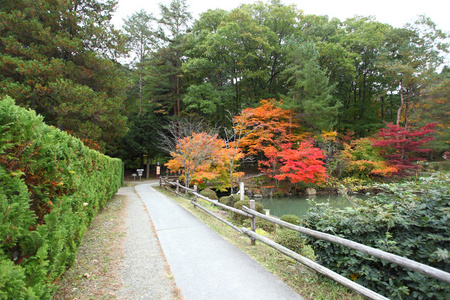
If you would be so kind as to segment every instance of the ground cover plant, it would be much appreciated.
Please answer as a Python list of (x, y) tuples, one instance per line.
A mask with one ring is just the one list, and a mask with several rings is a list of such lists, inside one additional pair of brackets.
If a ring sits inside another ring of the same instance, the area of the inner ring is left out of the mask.
[[(306, 227), (342, 237), (432, 266), (450, 273), (450, 259), (448, 246), (450, 242), (450, 221), (449, 217), (450, 205), (450, 177), (442, 173), (437, 175), (401, 184), (378, 184), (375, 188), (385, 190), (384, 194), (357, 201), (357, 206), (340, 210), (336, 210), (320, 205), (309, 211), (303, 222)], [(450, 286), (446, 283), (364, 254), (338, 245), (306, 236), (307, 243), (312, 246), (319, 262), (325, 266), (391, 299), (445, 299), (450, 293)]]
[(55, 288), (52, 284), (74, 261), (78, 247), (89, 225), (97, 213), (120, 187), (123, 179), (123, 163), (118, 159), (113, 159), (85, 146), (82, 141), (43, 122), (43, 117), (37, 116), (35, 112), (17, 107), (12, 99), (5, 97), (0, 103), (0, 213), (3, 217), (0, 226), (0, 299), (50, 299)]

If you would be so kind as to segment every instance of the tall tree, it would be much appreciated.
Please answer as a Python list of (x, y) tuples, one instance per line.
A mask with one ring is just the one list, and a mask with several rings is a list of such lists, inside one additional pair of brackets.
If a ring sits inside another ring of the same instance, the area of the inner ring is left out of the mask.
[(435, 23), (425, 16), (420, 16), (413, 24), (409, 24), (404, 28), (391, 31), (388, 37), (391, 41), (384, 54), (382, 64), (386, 70), (386, 74), (391, 76), (393, 81), (393, 85), (398, 87), (397, 91), (400, 94), (401, 102), (397, 112), (397, 125), (400, 125), (402, 113), (404, 118), (403, 123), (405, 127), (408, 127), (409, 110), (412, 105), (412, 99), (418, 97), (421, 89), (423, 89), (429, 79), (435, 74), (437, 69), (442, 66), (444, 59), (443, 54), (448, 54), (449, 48), (447, 37), (449, 36), (437, 28)]
[(419, 128), (428, 123), (437, 122), (436, 130), (433, 134), (434, 140), (429, 143), (429, 147), (433, 149), (433, 153), (441, 156), (443, 152), (450, 150), (450, 118), (449, 114), (450, 108), (450, 67), (445, 67), (440, 73), (433, 76), (433, 80), (429, 83), (418, 101), (413, 105), (414, 109), (410, 119), (410, 124), (416, 128)]
[(150, 95), (158, 102), (168, 110), (168, 102), (173, 102), (173, 115), (176, 116), (180, 114), (181, 110), (181, 91), (183, 84), (183, 75), (181, 70), (181, 66), (184, 59), (185, 43), (184, 37), (190, 27), (190, 23), (192, 18), (185, 0), (172, 0), (169, 6), (160, 4), (161, 17), (158, 21), (158, 37), (162, 47), (152, 54), (150, 63), (148, 79), (150, 82)]
[(151, 50), (155, 48), (156, 38), (155, 39), (156, 20), (152, 15), (147, 13), (145, 10), (141, 9), (140, 11), (132, 14), (128, 19), (124, 19), (124, 25), (123, 27), (126, 33), (129, 47), (135, 56), (134, 59), (136, 68), (138, 69), (139, 79), (139, 115), (142, 115), (143, 87), (143, 80), (145, 61), (147, 56)]
[[(122, 105), (125, 83), (121, 77), (119, 66), (107, 56), (112, 53), (116, 55), (122, 52), (123, 47), (122, 38), (109, 23), (115, 5), (114, 1), (101, 2), (96, 0), (86, 0), (70, 1), (19, 0), (15, 1), (0, 1), (0, 95), (8, 95), (16, 99), (16, 104), (33, 109), (44, 116), (46, 122), (68, 131), (84, 140), (100, 142), (104, 151), (109, 146), (126, 131)], [(106, 51), (109, 46), (112, 51)]]
[(338, 110), (341, 105), (339, 101), (334, 100), (332, 94), (334, 87), (330, 85), (325, 70), (321, 69), (317, 58), (318, 53), (313, 43), (309, 42), (304, 42), (294, 39), (290, 39), (286, 45), (286, 52), (289, 59), (289, 67), (283, 72), (289, 74), (288, 83), (290, 84), (291, 90), (284, 103), (288, 107), (295, 110), (299, 114), (301, 122), (304, 122), (306, 126), (314, 130), (330, 130), (337, 122)]

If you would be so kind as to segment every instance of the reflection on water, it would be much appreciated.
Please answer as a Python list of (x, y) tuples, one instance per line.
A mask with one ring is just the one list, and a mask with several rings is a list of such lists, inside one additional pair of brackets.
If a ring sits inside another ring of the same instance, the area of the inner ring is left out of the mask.
[(318, 195), (309, 195), (288, 197), (276, 198), (264, 198), (259, 201), (263, 204), (265, 209), (270, 209), (270, 214), (274, 216), (280, 217), (287, 214), (298, 215), (296, 216), (302, 217), (306, 214), (307, 210), (311, 207), (306, 199), (311, 199), (318, 203), (324, 203), (329, 202), (331, 207), (342, 208), (352, 206), (348, 199), (338, 194), (332, 194), (322, 195)]

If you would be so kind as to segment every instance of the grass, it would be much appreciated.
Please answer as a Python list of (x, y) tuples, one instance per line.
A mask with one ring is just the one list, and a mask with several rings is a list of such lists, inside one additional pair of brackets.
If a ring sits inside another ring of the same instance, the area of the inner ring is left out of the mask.
[[(244, 236), (218, 220), (193, 206), (187, 199), (176, 195), (172, 192), (168, 191), (163, 188), (155, 187), (156, 189), (170, 197), (223, 237), (225, 239), (247, 254), (300, 294), (304, 299), (330, 300), (336, 299), (363, 299), (362, 297), (330, 279), (306, 268), (292, 259), (280, 253), (274, 249), (257, 241), (255, 246), (251, 246), (249, 238)], [(213, 204), (199, 199), (199, 203), (210, 210), (214, 211), (222, 217), (226, 218), (227, 213), (219, 210)], [(304, 247), (301, 254), (313, 260), (314, 256), (313, 250), (309, 247)], [(268, 233), (267, 237), (272, 239), (276, 238), (277, 231), (284, 230), (288, 230), (279, 228), (273, 233)]]
[(122, 242), (125, 235), (125, 221), (126, 215), (125, 211), (127, 196), (117, 195), (108, 202), (103, 210), (96, 217), (86, 233), (80, 246), (75, 263), (71, 268), (67, 270), (55, 284), (59, 288), (52, 298), (57, 299), (117, 299), (116, 293), (121, 287), (119, 271), (119, 265), (123, 255), (122, 246)]

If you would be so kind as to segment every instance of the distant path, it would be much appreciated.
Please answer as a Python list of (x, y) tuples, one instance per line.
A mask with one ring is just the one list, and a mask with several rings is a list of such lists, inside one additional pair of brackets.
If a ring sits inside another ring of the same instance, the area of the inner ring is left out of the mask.
[[(136, 192), (144, 202), (152, 221), (166, 259), (169, 264), (177, 286), (186, 300), (219, 299), (245, 300), (252, 299), (303, 299), (298, 294), (251, 258), (231, 244), (171, 199), (152, 188), (150, 184), (140, 184), (135, 187)], [(137, 269), (135, 275), (158, 271)], [(129, 213), (129, 218), (135, 218), (135, 211), (130, 204)], [(144, 238), (148, 239), (151, 233), (141, 234), (137, 233), (136, 238)], [(139, 227), (144, 231), (149, 231), (144, 226), (145, 220)], [(146, 246), (137, 244), (135, 246), (139, 248)], [(164, 299), (162, 298), (145, 298), (149, 299)], [(133, 206), (139, 210), (138, 206)]]

